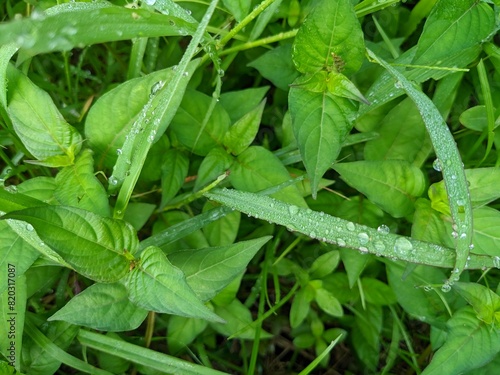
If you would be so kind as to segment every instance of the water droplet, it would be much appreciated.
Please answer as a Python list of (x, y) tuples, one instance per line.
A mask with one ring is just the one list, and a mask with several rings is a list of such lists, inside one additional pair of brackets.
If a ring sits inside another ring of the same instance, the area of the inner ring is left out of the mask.
[(470, 244), (469, 246), (469, 250), (473, 251), (472, 250), (474, 249), (475, 245), (474, 244)]
[(456, 238), (454, 239), (458, 238), (458, 233), (455, 231), (454, 230), (451, 234), (453, 238)]
[(6, 187), (5, 186), (5, 190), (12, 194), (16, 194), (18, 190), (17, 191), (17, 186), (15, 185), (10, 185)]
[(186, 77), (190, 74), (186, 71), (186, 72), (183, 73), (183, 76)]
[(457, 176), (453, 174), (452, 176), (451, 174), (451, 179), (454, 180), (458, 179), (457, 178)]
[(151, 6), (155, 4), (156, 2), (156, 0), (144, 0), (144, 1), (147, 5), (151, 5)]
[(394, 250), (394, 251), (400, 254), (403, 254), (408, 252), (412, 250), (413, 246), (409, 240), (404, 237), (400, 237), (395, 241)]
[(394, 83), (395, 88), (400, 89), (402, 88), (402, 84), (399, 80), (395, 82), (395, 85)]
[(290, 215), (295, 216), (299, 212), (299, 208), (298, 207), (294, 205), (290, 205), (288, 208)]
[(456, 273), (455, 274), (460, 272), (461, 271), (457, 268), (454, 268), (452, 271), (452, 273)]
[(221, 77), (223, 77), (225, 73), (223, 69), (219, 69), (218, 71), (218, 75)]
[(155, 140), (156, 132), (154, 129), (152, 132), (151, 130), (151, 132), (147, 139), (148, 142), (151, 143)]
[(360, 232), (358, 235), (358, 239), (360, 243), (361, 244), (363, 245), (368, 243), (370, 238), (369, 238), (368, 234), (364, 232)]
[(27, 230), (29, 231), (33, 231), (34, 229), (34, 228), (31, 224), (27, 224), (26, 227)]
[(315, 237), (316, 239), (316, 233), (314, 232), (310, 232), (309, 236), (314, 239)]
[(338, 246), (343, 247), (347, 246), (346, 245), (346, 243), (342, 238), (338, 238), (337, 241)]
[(325, 230), (325, 235), (327, 235), (331, 232), (328, 230), (329, 229)]
[(424, 291), (429, 292), (433, 290), (434, 289), (430, 286), (427, 285), (423, 287)]
[(348, 222), (346, 226), (349, 231), (354, 231), (355, 229), (355, 224), (352, 222)]
[(389, 234), (390, 232), (390, 230), (388, 226), (384, 224), (380, 225), (377, 229), (378, 232), (382, 234)]
[(121, 155), (122, 153), (122, 149), (117, 149), (116, 151), (117, 155)]
[(467, 236), (467, 234), (465, 233), (461, 233), (460, 235), (460, 239), (465, 239)]
[(118, 183), (118, 181), (116, 177), (112, 176), (110, 176), (109, 179), (109, 184), (113, 185), (117, 185)]
[(448, 281), (444, 283), (446, 284), (443, 284), (441, 288), (442, 292), (447, 293), (451, 291), (451, 286), (449, 282)]
[(360, 248), (359, 246), (359, 251), (363, 254), (367, 254), (369, 252), (368, 248), (361, 246)]
[(495, 268), (500, 268), (500, 258), (499, 256), (495, 256), (494, 258), (493, 256), (493, 264)]
[(442, 170), (442, 165), (439, 159), (435, 159), (433, 163), (433, 169), (439, 172), (443, 171)]
[(161, 90), (164, 85), (164, 83), (163, 81), (159, 81), (154, 84), (153, 85), (151, 89), (151, 95), (155, 95)]

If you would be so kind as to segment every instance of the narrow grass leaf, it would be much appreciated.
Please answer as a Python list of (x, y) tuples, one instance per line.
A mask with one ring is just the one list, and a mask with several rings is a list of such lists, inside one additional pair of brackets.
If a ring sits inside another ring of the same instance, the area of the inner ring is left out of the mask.
[(191, 250), (186, 250), (169, 254), (168, 258), (173, 265), (177, 267), (185, 274), (187, 283), (199, 298), (203, 301), (207, 301), (211, 299), (243, 272), (250, 261), (264, 244), (269, 241), (271, 237), (263, 237), (258, 239), (240, 242), (227, 246), (211, 248)]
[(144, 309), (161, 313), (165, 313), (195, 318), (199, 318), (211, 321), (223, 322), (223, 320), (206, 307), (187, 283), (184, 273), (178, 268), (171, 264), (162, 251), (158, 247), (150, 246), (141, 253), (140, 261), (136, 266), (128, 275), (125, 283), (128, 291), (130, 300), (138, 306)]
[(58, 320), (103, 331), (109, 331), (114, 332), (134, 330), (143, 322), (149, 312), (129, 302), (127, 289), (122, 284), (116, 283), (108, 283), (104, 284), (98, 283), (91, 286), (71, 299), (67, 304), (48, 319), (50, 321)]
[[(285, 226), (291, 231), (296, 231), (325, 242), (336, 244), (341, 247), (355, 249), (394, 259), (398, 259), (413, 263), (426, 264), (438, 267), (452, 268), (456, 253), (451, 249), (402, 236), (389, 233), (383, 228), (378, 230), (325, 214), (282, 202), (267, 196), (235, 190), (226, 189), (214, 190), (204, 195), (209, 198), (252, 216), (258, 215), (262, 219)], [(468, 263), (468, 268), (494, 267), (493, 259), (472, 254)]]
[(424, 176), (420, 169), (402, 160), (386, 160), (384, 161), (361, 161), (337, 164), (333, 167), (349, 185), (355, 188), (366, 196), (374, 203), (394, 217), (398, 218), (411, 214), (414, 210), (414, 200), (418, 197), (425, 191), (426, 184)]
[(472, 239), (473, 224), (472, 219), (472, 210), (467, 182), (460, 155), (452, 135), (449, 129), (437, 109), (429, 98), (410, 83), (402, 74), (372, 52), (367, 49), (369, 57), (381, 65), (396, 79), (398, 84), (415, 103), (423, 119), (432, 142), (443, 177), (450, 203), (451, 214), (458, 234), (456, 245), (456, 256), (455, 267), (449, 282), (457, 281), (466, 264)]
[[(115, 6), (107, 2), (92, 2), (90, 3), (68, 3), (57, 5), (43, 12), (37, 10), (29, 17), (0, 24), (0, 44), (4, 44), (15, 40), (17, 45), (29, 55), (33, 55), (55, 51), (67, 51), (73, 48), (112, 41), (127, 40), (139, 37), (152, 37), (194, 34), (197, 25), (173, 16), (155, 13), (143, 9)], [(90, 26), (88, 20), (92, 20)]]
[(1, 218), (21, 220), (25, 222), (25, 226), (28, 231), (36, 231), (41, 240), (58, 254), (79, 273), (93, 280), (103, 282), (114, 282), (126, 275), (129, 270), (131, 254), (135, 253), (138, 243), (136, 232), (129, 224), (124, 221), (101, 217), (94, 213), (73, 207), (65, 206), (47, 206), (45, 207), (35, 207), (9, 213)]
[(48, 93), (39, 88), (28, 78), (10, 64), (7, 69), (7, 78), (9, 82), (7, 102), (7, 112), (17, 135), (28, 150), (39, 161), (32, 161), (35, 163), (52, 167), (58, 167), (72, 165), (75, 155), (80, 151), (82, 138), (75, 128), (67, 123), (56, 107)]

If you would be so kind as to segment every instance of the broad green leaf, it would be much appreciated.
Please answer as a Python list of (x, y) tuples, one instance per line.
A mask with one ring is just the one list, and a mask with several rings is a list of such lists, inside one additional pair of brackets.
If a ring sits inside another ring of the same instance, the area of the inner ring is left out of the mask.
[(219, 317), (206, 307), (196, 295), (187, 283), (185, 276), (181, 270), (170, 263), (170, 262), (159, 248), (151, 246), (144, 250), (141, 254), (140, 260), (136, 266), (127, 276), (125, 283), (128, 290), (130, 300), (138, 306), (144, 309), (157, 312), (203, 319), (211, 321), (223, 322)]
[(247, 265), (257, 252), (271, 237), (263, 237), (258, 239), (240, 242), (228, 246), (193, 250), (186, 250), (169, 254), (168, 258), (172, 264), (183, 272), (186, 278), (187, 283), (201, 301), (207, 301), (211, 299), (225, 287), (234, 279), (240, 275)]
[(47, 203), (54, 201), (54, 193), (57, 187), (55, 178), (52, 177), (38, 176), (22, 182), (21, 184), (17, 185), (17, 192), (20, 193), (25, 194), (31, 197)]
[(431, 243), (435, 243), (447, 247), (452, 248), (454, 244), (449, 234), (453, 231), (452, 227), (451, 220), (447, 220), (446, 216), (432, 208), (429, 200), (420, 197), (415, 203), (415, 210), (413, 218), (411, 234), (413, 238)]
[[(230, 336), (241, 339), (253, 340), (255, 337), (255, 329), (252, 325), (253, 321), (251, 312), (246, 306), (237, 299), (236, 299), (226, 306), (215, 306), (215, 313), (225, 320), (226, 323), (211, 323), (210, 326), (217, 332), (225, 336)], [(263, 339), (272, 337), (270, 334), (263, 330), (260, 333), (260, 338)]]
[(473, 211), (474, 228), (473, 233), (473, 238), (472, 243), (475, 245), (471, 251), (477, 254), (485, 254), (493, 256), (500, 259), (500, 213), (498, 210), (488, 207), (481, 207)]
[(66, 122), (56, 107), (48, 93), (39, 88), (28, 78), (10, 64), (7, 70), (7, 77), (9, 81), (7, 102), (8, 102), (7, 112), (12, 122), (15, 132), (29, 152), (37, 159), (36, 163), (52, 167), (58, 167), (72, 165), (75, 155), (80, 151), (82, 139), (79, 133)]
[(161, 183), (162, 191), (162, 198), (160, 207), (164, 207), (179, 191), (183, 185), (188, 173), (189, 163), (188, 157), (182, 152), (176, 149), (172, 148), (166, 152), (162, 166), (162, 179)]
[(379, 280), (374, 278), (364, 277), (359, 281), (361, 281), (364, 294), (367, 302), (376, 305), (389, 305), (397, 303), (397, 300), (394, 292), (390, 286)]
[(289, 103), (294, 133), (300, 150), (301, 156), (311, 181), (314, 198), (317, 191), (319, 182), (324, 173), (331, 167), (339, 154), (343, 143), (352, 126), (352, 119), (354, 112), (353, 104), (348, 100), (325, 92), (317, 93), (297, 88), (291, 88), (289, 94)]
[(227, 150), (234, 155), (239, 155), (250, 146), (258, 132), (262, 115), (266, 101), (264, 99), (258, 106), (243, 116), (232, 125), (224, 136), (223, 143)]
[(299, 290), (295, 295), (291, 305), (290, 312), (290, 324), (293, 329), (301, 325), (308, 314), (310, 309), (310, 304), (314, 297), (314, 291), (307, 286)]
[[(212, 246), (225, 246), (233, 244), (237, 237), (238, 231), (240, 225), (241, 213), (238, 211), (234, 211), (221, 218), (206, 225), (203, 229), (204, 234), (211, 247)], [(213, 202), (208, 201), (203, 208), (203, 213), (215, 208), (219, 205)]]
[(420, 160), (417, 159), (420, 154), (421, 149), (425, 147), (431, 147), (429, 138), (420, 114), (411, 99), (407, 98), (394, 107), (385, 117), (382, 121), (381, 127), (377, 129), (378, 138), (367, 142), (364, 149), (364, 155), (366, 160), (405, 160), (412, 164), (417, 162), (416, 166), (420, 166)]
[(383, 316), (382, 307), (369, 304), (368, 303), (364, 311), (358, 312), (355, 316), (351, 337), (355, 351), (365, 366), (373, 372), (375, 371), (380, 358), (380, 346)]
[(421, 114), (430, 137), (438, 160), (435, 167), (442, 172), (448, 196), (450, 200), (451, 215), (459, 233), (455, 246), (456, 258), (454, 272), (445, 287), (449, 289), (449, 283), (457, 281), (466, 264), (472, 239), (472, 209), (468, 187), (461, 157), (454, 139), (447, 125), (438, 110), (429, 98), (408, 81), (405, 76), (377, 56), (372, 51), (367, 50), (369, 57), (382, 66), (397, 80), (396, 85), (405, 90), (408, 96), (413, 100)]
[(241, 22), (244, 17), (249, 13), (251, 2), (250, 2), (246, 0), (223, 0), (224, 5), (234, 17), (237, 22)]
[(387, 276), (389, 285), (396, 296), (397, 301), (406, 312), (416, 318), (424, 322), (435, 325), (444, 322), (447, 317), (446, 307), (438, 294), (440, 291), (429, 288), (429, 285), (435, 284), (440, 285), (446, 277), (444, 272), (440, 269), (423, 266), (418, 266), (408, 275), (404, 278), (405, 269), (405, 265), (401, 263), (392, 263), (387, 263)]
[(204, 158), (198, 170), (197, 178), (195, 184), (194, 190), (198, 191), (209, 183), (214, 181), (218, 177), (228, 170), (233, 162), (233, 157), (227, 153), (227, 151), (222, 147), (214, 147)]
[(338, 251), (333, 250), (321, 255), (315, 259), (308, 271), (311, 278), (315, 279), (319, 279), (333, 272), (338, 265), (340, 257), (340, 255)]
[(370, 262), (371, 258), (366, 256), (366, 252), (362, 253), (353, 252), (348, 249), (341, 248), (340, 253), (341, 259), (348, 277), (349, 283), (349, 287), (353, 288), (367, 265)]
[(179, 352), (184, 349), (205, 330), (208, 325), (207, 321), (201, 319), (187, 318), (180, 316), (174, 316), (169, 317), (167, 332), (167, 340), (169, 352), (174, 354)]
[(413, 64), (420, 65), (440, 65), (440, 60), (454, 56), (466, 49), (475, 47), (481, 49), (480, 44), (493, 32), (495, 24), (495, 17), (491, 6), (483, 2), (479, 2), (475, 0), (441, 0), (435, 5), (426, 21), (423, 31), (418, 42)]
[(49, 321), (60, 320), (76, 325), (80, 325), (103, 331), (109, 331), (113, 332), (134, 330), (143, 322), (147, 315), (147, 311), (136, 306), (129, 301), (127, 289), (122, 284), (117, 283), (102, 284), (98, 283), (91, 286), (71, 299), (67, 304), (48, 319)]
[[(0, 274), (0, 294), (7, 289), (8, 285), (13, 283), (19, 277), (23, 275), (40, 255), (40, 253), (25, 241), (16, 233), (12, 230), (6, 222), (0, 222), (0, 269), (6, 270)], [(9, 272), (9, 269), (15, 269), (15, 272)]]
[[(499, 198), (500, 198), (500, 192), (497, 187), (500, 182), (500, 169), (493, 167), (485, 168), (466, 169), (465, 172), (469, 187), (471, 204), (475, 208), (483, 206)], [(428, 192), (430, 198), (432, 202), (432, 206), (437, 210), (448, 215), (450, 214), (449, 203), (448, 197), (445, 189), (444, 182), (440, 181), (431, 185)]]
[(482, 105), (478, 105), (467, 109), (461, 114), (459, 119), (461, 124), (467, 128), (473, 130), (481, 132), (488, 128), (487, 117), (487, 113), (486, 106)]
[(291, 83), (299, 76), (299, 72), (296, 70), (292, 60), (292, 43), (286, 43), (266, 52), (259, 57), (247, 65), (256, 69), (257, 69), (262, 76), (270, 81), (277, 87), (287, 92)]
[(185, 94), (175, 116), (173, 117), (171, 125), (171, 130), (180, 142), (192, 152), (198, 155), (205, 156), (213, 148), (223, 143), (224, 136), (230, 125), (230, 120), (229, 116), (223, 107), (217, 102), (213, 111), (208, 119), (206, 119), (207, 113), (213, 98), (198, 91), (188, 90)]
[(0, 208), (1, 212), (8, 212), (20, 210), (25, 208), (42, 206), (46, 206), (46, 203), (38, 199), (32, 197), (26, 194), (18, 193), (18, 189), (16, 185), (12, 185), (6, 188), (0, 187)]
[(321, 70), (341, 72), (345, 74), (351, 74), (359, 69), (364, 59), (364, 46), (362, 30), (350, 0), (327, 1), (323, 0), (318, 2), (300, 28), (295, 38), (293, 46), (293, 60), (298, 70), (303, 73), (314, 73)]
[(246, 272), (246, 269), (232, 281), (220, 292), (213, 298), (211, 299), (211, 303), (220, 306), (226, 306), (232, 302), (233, 300), (237, 298), (237, 294), (240, 288), (241, 282), (243, 277)]
[(54, 196), (61, 205), (66, 205), (75, 207), (90, 211), (104, 217), (109, 217), (111, 214), (106, 191), (102, 185), (94, 175), (94, 163), (91, 151), (85, 148), (78, 156), (74, 164), (66, 167), (59, 172), (55, 180), (57, 186), (54, 192)]
[[(231, 166), (230, 173), (230, 181), (235, 188), (241, 190), (256, 192), (275, 186), (290, 180), (290, 175), (286, 169), (276, 156), (266, 149), (260, 146), (251, 146), (238, 156), (236, 162)], [(299, 192), (296, 186), (289, 186), (272, 194), (273, 197), (304, 207), (306, 204)]]
[(132, 225), (135, 230), (138, 231), (144, 226), (153, 213), (157, 207), (157, 205), (149, 203), (137, 202), (133, 202), (128, 205), (125, 213), (123, 219)]
[[(148, 37), (193, 34), (196, 29), (196, 25), (176, 17), (164, 15), (137, 8), (133, 9), (127, 7), (115, 6), (110, 3), (104, 2), (80, 3), (68, 3), (59, 5), (49, 9), (45, 13), (35, 10), (31, 17), (12, 21), (0, 25), (0, 45), (15, 40), (18, 46), (30, 55), (34, 55), (54, 51), (66, 51), (76, 47), (80, 48), (89, 45), (111, 41), (132, 39), (138, 37)], [(91, 19), (93, 24), (88, 24)]]
[(44, 243), (49, 246), (79, 273), (93, 280), (103, 282), (115, 282), (127, 274), (129, 270), (131, 254), (135, 253), (138, 243), (136, 232), (129, 224), (124, 221), (101, 217), (94, 213), (73, 207), (63, 206), (46, 206), (29, 208), (4, 215), (3, 218), (21, 220), (27, 222), (26, 227), (28, 231), (36, 230), (37, 234)]
[(315, 300), (321, 309), (328, 314), (335, 317), (341, 317), (344, 315), (343, 310), (341, 305), (335, 296), (329, 291), (323, 288), (316, 289)]
[(261, 103), (269, 89), (269, 86), (262, 86), (264, 87), (251, 88), (237, 91), (233, 91), (222, 93), (220, 97), (220, 103), (224, 108), (228, 114), (231, 120), (231, 123), (234, 123), (246, 114), (250, 112)]
[(469, 307), (465, 307), (454, 314), (447, 324), (448, 328), (448, 335), (445, 344), (435, 353), (431, 362), (421, 375), (448, 374), (457, 374), (466, 372), (482, 366), (489, 362), (500, 350), (500, 331), (477, 319), (475, 312)]
[(123, 153), (123, 145), (134, 124), (150, 97), (152, 87), (158, 82), (167, 82), (171, 80), (175, 72), (170, 68), (152, 73), (144, 77), (137, 78), (124, 82), (106, 93), (96, 101), (89, 111), (85, 123), (85, 136), (88, 141), (90, 146), (95, 153), (96, 163), (98, 169), (111, 168), (116, 161), (119, 154)]
[(453, 289), (459, 293), (473, 308), (477, 314), (477, 318), (489, 325), (493, 325), (496, 329), (500, 328), (500, 297), (489, 288), (476, 283), (468, 283), (461, 282), (453, 284)]
[(374, 203), (394, 217), (403, 217), (410, 214), (414, 211), (414, 200), (424, 192), (425, 188), (425, 179), (421, 170), (411, 165), (407, 162), (398, 160), (388, 160), (384, 161), (362, 161), (336, 164), (333, 168), (339, 173), (344, 181), (365, 195)]

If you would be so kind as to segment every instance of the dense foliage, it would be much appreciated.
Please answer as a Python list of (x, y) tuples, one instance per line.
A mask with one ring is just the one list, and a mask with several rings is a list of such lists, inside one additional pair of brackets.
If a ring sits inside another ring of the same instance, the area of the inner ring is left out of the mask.
[(0, 9), (0, 288), (0, 373), (51, 374), (373, 374), (493, 374), (500, 365), (500, 131), (500, 50), (499, 43), (500, 7), (499, 0), (199, 0), (85, 1), (5, 0)]

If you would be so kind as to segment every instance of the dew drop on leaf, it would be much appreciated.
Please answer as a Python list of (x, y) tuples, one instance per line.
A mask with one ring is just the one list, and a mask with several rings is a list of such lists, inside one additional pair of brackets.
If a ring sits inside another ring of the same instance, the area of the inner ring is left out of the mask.
[(443, 171), (442, 170), (442, 166), (441, 163), (439, 159), (435, 159), (433, 163), (433, 169), (439, 172)]
[(294, 216), (298, 213), (299, 209), (298, 207), (294, 205), (290, 205), (288, 208), (290, 215)]
[(121, 155), (122, 154), (122, 150), (121, 149), (117, 149), (116, 151), (117, 155)]
[(363, 254), (369, 253), (368, 252), (368, 248), (367, 248), (363, 246), (361, 247), (359, 247), (359, 251)]
[(399, 237), (395, 242), (394, 249), (397, 253), (402, 254), (406, 253), (412, 250), (413, 246), (409, 240), (404, 237)]
[(112, 176), (109, 179), (109, 183), (112, 185), (117, 185), (118, 183), (118, 181), (116, 177)]
[(500, 268), (500, 258), (499, 256), (495, 256), (494, 258), (493, 256), (493, 263), (494, 267), (499, 268)]
[(164, 83), (163, 81), (159, 81), (154, 84), (153, 85), (151, 89), (151, 95), (156, 95), (161, 89), (164, 85)]
[(353, 231), (355, 230), (355, 226), (353, 222), (348, 222), (346, 226), (349, 231)]
[(380, 252), (385, 250), (385, 244), (381, 241), (375, 241), (374, 244), (374, 246), (377, 252)]
[(384, 224), (380, 225), (377, 229), (378, 232), (382, 234), (389, 234), (390, 232), (390, 230), (388, 226)]
[(26, 227), (27, 230), (29, 231), (33, 231), (34, 229), (34, 228), (31, 224), (27, 224)]
[(369, 238), (368, 234), (364, 232), (360, 232), (358, 235), (358, 239), (360, 243), (361, 244), (363, 245), (368, 243), (369, 242)]
[(343, 247), (347, 246), (346, 245), (346, 243), (343, 239), (339, 238), (338, 237), (337, 242), (338, 246)]
[(451, 291), (451, 286), (449, 282), (446, 282), (441, 288), (442, 292), (447, 293), (450, 291)]

